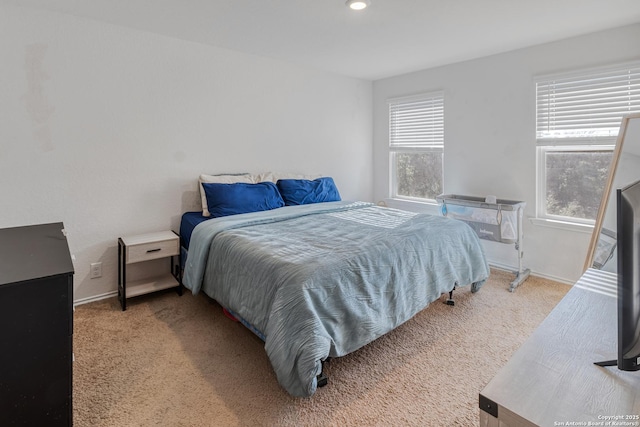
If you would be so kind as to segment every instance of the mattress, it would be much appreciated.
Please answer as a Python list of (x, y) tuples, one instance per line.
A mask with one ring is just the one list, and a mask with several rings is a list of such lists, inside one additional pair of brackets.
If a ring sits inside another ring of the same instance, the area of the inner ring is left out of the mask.
[(201, 211), (194, 212), (187, 212), (182, 215), (180, 227), (181, 246), (188, 251), (192, 233), (195, 227), (199, 224), (203, 222), (213, 218), (214, 217), (204, 217)]

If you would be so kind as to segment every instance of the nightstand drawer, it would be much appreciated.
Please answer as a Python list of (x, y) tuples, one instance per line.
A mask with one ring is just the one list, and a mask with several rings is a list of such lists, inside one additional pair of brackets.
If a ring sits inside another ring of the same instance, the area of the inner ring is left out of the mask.
[(126, 247), (126, 262), (127, 264), (151, 260), (171, 256), (179, 255), (179, 240), (177, 236), (174, 239), (168, 240), (145, 243)]

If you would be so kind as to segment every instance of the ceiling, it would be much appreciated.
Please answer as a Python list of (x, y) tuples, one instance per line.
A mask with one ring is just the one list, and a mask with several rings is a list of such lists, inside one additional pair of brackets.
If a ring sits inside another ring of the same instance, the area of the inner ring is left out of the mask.
[(371, 0), (371, 6), (363, 11), (353, 11), (345, 6), (344, 0), (37, 0), (0, 0), (5, 3), (60, 12), (177, 38), (267, 57), (357, 78), (375, 80), (418, 70), (471, 59), (606, 29), (640, 22), (640, 0)]

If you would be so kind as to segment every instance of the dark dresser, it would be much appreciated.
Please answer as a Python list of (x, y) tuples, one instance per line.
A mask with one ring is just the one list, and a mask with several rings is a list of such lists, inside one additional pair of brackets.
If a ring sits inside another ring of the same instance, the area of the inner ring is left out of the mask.
[(37, 225), (0, 229), (0, 426), (72, 426), (72, 416), (73, 266), (62, 222)]

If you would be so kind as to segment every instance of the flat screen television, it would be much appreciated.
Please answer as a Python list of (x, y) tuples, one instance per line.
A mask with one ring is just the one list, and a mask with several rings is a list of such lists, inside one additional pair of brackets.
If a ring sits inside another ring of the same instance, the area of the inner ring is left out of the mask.
[(614, 360), (595, 363), (600, 366), (617, 366), (619, 370), (630, 371), (640, 370), (640, 181), (636, 182), (616, 191), (617, 201), (617, 301), (618, 325), (618, 359)]

